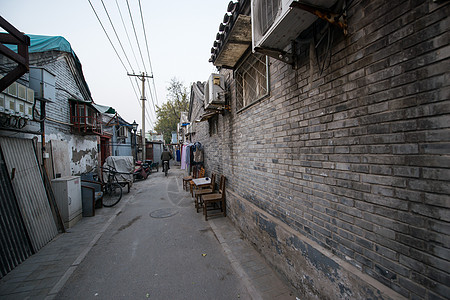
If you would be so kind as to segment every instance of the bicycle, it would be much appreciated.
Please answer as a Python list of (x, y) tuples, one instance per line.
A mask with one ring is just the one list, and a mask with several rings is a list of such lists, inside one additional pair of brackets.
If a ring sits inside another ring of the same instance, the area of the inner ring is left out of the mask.
[(167, 161), (163, 161), (163, 170), (165, 174), (166, 177), (168, 173), (168, 170), (169, 162)]
[(119, 183), (116, 177), (117, 174), (121, 174), (113, 167), (110, 166), (106, 167), (101, 167), (105, 173), (107, 171), (107, 181), (103, 185), (103, 206), (107, 207), (111, 207), (117, 204), (121, 200), (122, 196), (122, 187)]

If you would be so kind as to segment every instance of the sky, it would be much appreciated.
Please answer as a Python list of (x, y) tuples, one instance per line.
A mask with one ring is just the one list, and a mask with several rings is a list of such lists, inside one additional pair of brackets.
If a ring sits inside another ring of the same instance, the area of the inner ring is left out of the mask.
[[(146, 114), (146, 131), (152, 128), (156, 119), (155, 106), (159, 106), (167, 100), (167, 90), (173, 77), (183, 83), (189, 92), (191, 83), (198, 81), (206, 81), (210, 74), (217, 69), (209, 62), (210, 51), (220, 24), (227, 9), (229, 0), (169, 0), (165, 1), (149, 0), (102, 0), (67, 0), (0, 0), (0, 15), (20, 31), (29, 34), (56, 36), (63, 36), (70, 44), (81, 62), (84, 75), (95, 103), (114, 107), (123, 118), (131, 124), (135, 119), (141, 129), (142, 122), (140, 101), (141, 83), (132, 76), (132, 83), (127, 73), (139, 73), (146, 72), (150, 76), (153, 70), (153, 79), (146, 83)], [(95, 14), (91, 4), (94, 8), (109, 37), (119, 55), (117, 55)], [(141, 4), (147, 42), (144, 37), (139, 4)], [(132, 24), (131, 17), (134, 23), (135, 29), (139, 42), (138, 46)], [(120, 44), (113, 30), (116, 30)], [(108, 14), (114, 26), (111, 26)], [(107, 15), (102, 3), (106, 6)]]

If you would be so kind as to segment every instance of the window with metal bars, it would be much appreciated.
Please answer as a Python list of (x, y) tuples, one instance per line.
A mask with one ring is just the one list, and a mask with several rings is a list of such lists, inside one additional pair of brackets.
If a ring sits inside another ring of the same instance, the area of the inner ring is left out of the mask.
[(250, 54), (236, 70), (235, 72), (236, 92), (236, 98), (237, 110), (240, 110), (248, 106), (269, 94), (268, 75), (268, 60), (266, 56), (259, 54)]

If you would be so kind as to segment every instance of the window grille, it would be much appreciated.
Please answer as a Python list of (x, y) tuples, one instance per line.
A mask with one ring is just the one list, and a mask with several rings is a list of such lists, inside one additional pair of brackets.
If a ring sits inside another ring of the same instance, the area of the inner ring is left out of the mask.
[(269, 93), (268, 80), (268, 61), (266, 56), (259, 54), (250, 54), (247, 58), (238, 68), (235, 72), (236, 92), (237, 110), (244, 108), (257, 101)]

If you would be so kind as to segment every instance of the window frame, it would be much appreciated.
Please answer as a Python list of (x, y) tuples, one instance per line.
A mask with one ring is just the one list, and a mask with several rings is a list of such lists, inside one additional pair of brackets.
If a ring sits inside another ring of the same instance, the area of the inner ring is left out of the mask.
[[(269, 56), (258, 53), (249, 52), (236, 68), (233, 72), (234, 78), (235, 90), (236, 108), (237, 114), (245, 110), (258, 103), (269, 96), (271, 91), (270, 86), (270, 81), (269, 60)], [(250, 103), (239, 108), (237, 104), (238, 100), (238, 81), (237, 77), (240, 70), (242, 68), (249, 63), (248, 61), (256, 55), (261, 55), (261, 60), (264, 59), (265, 61), (266, 93), (257, 98)]]

